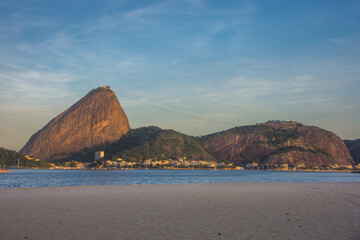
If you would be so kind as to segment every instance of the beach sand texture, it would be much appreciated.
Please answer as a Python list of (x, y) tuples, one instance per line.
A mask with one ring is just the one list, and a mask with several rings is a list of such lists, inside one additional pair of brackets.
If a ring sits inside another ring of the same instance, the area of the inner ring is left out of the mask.
[(127, 239), (360, 239), (360, 183), (220, 183), (215, 184), (153, 185), (123, 186), (106, 186), (12, 189), (0, 189), (0, 239)]

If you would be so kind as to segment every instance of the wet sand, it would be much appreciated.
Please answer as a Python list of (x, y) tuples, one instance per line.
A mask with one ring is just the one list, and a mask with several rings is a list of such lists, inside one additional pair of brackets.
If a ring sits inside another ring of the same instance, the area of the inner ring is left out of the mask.
[(56, 188), (0, 189), (0, 239), (150, 239), (360, 239), (360, 183), (227, 183), (221, 184), (148, 185), (130, 186), (60, 187)]

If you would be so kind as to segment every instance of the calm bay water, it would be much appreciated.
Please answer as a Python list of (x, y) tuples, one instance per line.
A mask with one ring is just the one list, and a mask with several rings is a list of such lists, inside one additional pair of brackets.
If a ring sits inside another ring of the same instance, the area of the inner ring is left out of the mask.
[(209, 170), (109, 170), (43, 170), (23, 169), (9, 170), (9, 173), (4, 173), (0, 174), (0, 188), (17, 188), (40, 187), (77, 186), (106, 185), (132, 185), (155, 184), (175, 184), (198, 183), (224, 183), (247, 182), (360, 182), (360, 174), (348, 173), (316, 172), (294, 172), (272, 171), (223, 171), (219, 170), (215, 171)]

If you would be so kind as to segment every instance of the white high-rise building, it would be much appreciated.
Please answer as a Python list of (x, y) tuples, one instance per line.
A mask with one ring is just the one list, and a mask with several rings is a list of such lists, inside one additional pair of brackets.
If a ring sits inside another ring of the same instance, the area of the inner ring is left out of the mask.
[(98, 151), (96, 152), (95, 153), (95, 160), (97, 161), (103, 158), (104, 158), (104, 151)]

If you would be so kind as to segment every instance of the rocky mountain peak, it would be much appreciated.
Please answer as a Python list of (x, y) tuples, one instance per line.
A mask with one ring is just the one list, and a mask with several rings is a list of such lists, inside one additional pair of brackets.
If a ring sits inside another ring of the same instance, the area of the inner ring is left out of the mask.
[(116, 140), (129, 131), (130, 127), (127, 117), (120, 104), (115, 94), (108, 85), (94, 89), (69, 108), (52, 120), (44, 127), (32, 136), (26, 144), (20, 151), (21, 153), (43, 159), (49, 159), (58, 154), (65, 154), (106, 142), (111, 142)]

